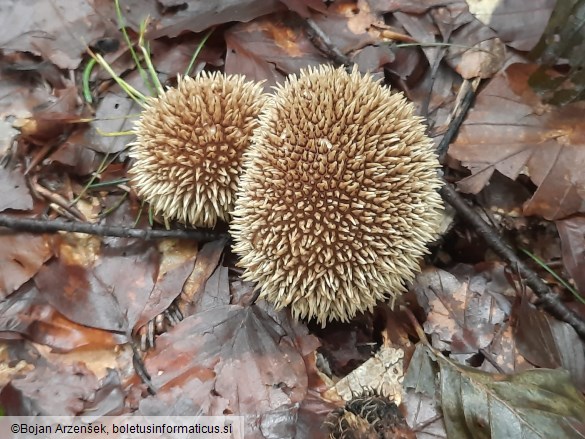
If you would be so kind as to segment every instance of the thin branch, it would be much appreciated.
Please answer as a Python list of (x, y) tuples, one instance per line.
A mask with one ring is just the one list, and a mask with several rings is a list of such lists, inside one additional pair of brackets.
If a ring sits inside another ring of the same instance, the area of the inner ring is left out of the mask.
[(440, 192), (444, 200), (453, 206), (465, 221), (469, 223), (486, 242), (492, 249), (496, 253), (518, 271), (528, 285), (538, 297), (541, 306), (553, 316), (571, 325), (579, 335), (579, 336), (585, 340), (585, 322), (575, 313), (564, 305), (560, 300), (559, 296), (552, 291), (549, 286), (545, 284), (537, 274), (527, 266), (524, 263), (516, 254), (513, 250), (498, 234), (495, 230), (482, 219), (456, 191), (451, 185), (447, 183), (443, 187)]
[(323, 52), (337, 64), (349, 67), (353, 64), (347, 56), (341, 52), (341, 50), (335, 46), (331, 40), (315, 22), (310, 17), (305, 20), (308, 37), (316, 48)]
[(229, 239), (229, 234), (217, 232), (210, 230), (154, 230), (124, 227), (122, 226), (110, 226), (73, 221), (52, 220), (48, 220), (25, 218), (21, 218), (4, 214), (0, 214), (0, 227), (6, 227), (14, 230), (35, 233), (53, 233), (61, 231), (79, 233), (83, 233), (93, 235), (143, 239), (148, 240), (172, 238), (195, 240), (201, 242), (208, 242), (220, 239)]
[(437, 148), (437, 153), (441, 164), (444, 164), (449, 146), (456, 136), (463, 121), (474, 101), (475, 97), (475, 91), (478, 83), (474, 85), (470, 80), (463, 81), (461, 93), (462, 97), (456, 106), (453, 112), (452, 119), (442, 139)]

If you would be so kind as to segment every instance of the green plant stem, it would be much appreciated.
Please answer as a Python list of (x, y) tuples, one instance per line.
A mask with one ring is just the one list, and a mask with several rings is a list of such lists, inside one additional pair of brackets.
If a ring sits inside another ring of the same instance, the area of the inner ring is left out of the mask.
[(201, 41), (198, 45), (194, 52), (192, 56), (189, 64), (185, 72), (185, 76), (189, 76), (190, 75), (193, 68), (195, 62), (204, 45), (210, 36), (213, 32), (215, 28), (211, 28), (204, 36)]
[(120, 7), (119, 0), (114, 1), (118, 25), (123, 35), (125, 41), (131, 53), (133, 59), (141, 77), (144, 83), (149, 89), (151, 94), (155, 94), (153, 88), (144, 69), (141, 64), (140, 61), (127, 32), (124, 18)]
[(91, 58), (88, 62), (84, 69), (82, 78), (83, 92), (84, 98), (86, 102), (92, 104), (93, 100), (89, 84), (90, 77), (93, 70), (97, 62), (95, 58)]
[(558, 282), (562, 285), (579, 301), (585, 305), (585, 300), (579, 293), (579, 292), (563, 279), (543, 261), (535, 255), (523, 248), (519, 249), (527, 255), (541, 267), (554, 277)]

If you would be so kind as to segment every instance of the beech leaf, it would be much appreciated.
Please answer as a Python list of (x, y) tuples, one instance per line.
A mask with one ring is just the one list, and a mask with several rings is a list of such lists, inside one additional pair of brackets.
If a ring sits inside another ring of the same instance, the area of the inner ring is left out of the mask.
[(440, 373), (441, 403), (448, 437), (467, 438), (552, 438), (556, 437), (571, 438), (585, 438), (585, 399), (573, 386), (566, 371), (547, 369), (535, 369), (512, 375), (489, 374), (472, 368), (455, 364), (444, 358), (439, 358)]

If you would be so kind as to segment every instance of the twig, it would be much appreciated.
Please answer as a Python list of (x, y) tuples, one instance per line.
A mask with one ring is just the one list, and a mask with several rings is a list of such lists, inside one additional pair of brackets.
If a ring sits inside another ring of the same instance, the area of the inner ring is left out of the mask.
[(462, 83), (462, 97), (455, 107), (452, 118), (446, 131), (442, 139), (437, 148), (437, 153), (441, 164), (444, 164), (447, 152), (450, 144), (453, 140), (458, 132), (460, 127), (474, 100), (475, 96), (475, 90), (478, 84), (473, 84), (467, 80)]
[(307, 26), (307, 34), (313, 45), (330, 57), (333, 61), (339, 65), (343, 65), (347, 67), (351, 66), (353, 64), (347, 56), (340, 51), (323, 31), (311, 18), (307, 18), (305, 22)]
[(564, 305), (560, 300), (558, 295), (554, 293), (540, 278), (534, 271), (527, 267), (524, 263), (515, 253), (512, 249), (466, 202), (456, 191), (451, 185), (447, 183), (443, 187), (440, 192), (444, 200), (453, 206), (466, 222), (472, 225), (477, 232), (498, 255), (508, 262), (511, 266), (516, 268), (527, 284), (538, 297), (542, 307), (546, 310), (553, 316), (571, 325), (580, 336), (585, 340), (585, 322), (575, 313)]
[[(571, 325), (581, 338), (585, 340), (585, 322), (575, 313), (564, 305), (559, 298), (540, 278), (536, 273), (527, 266), (523, 262), (493, 228), (481, 218), (450, 184), (446, 182), (440, 191), (442, 198), (454, 207), (464, 220), (470, 224), (492, 249), (497, 254), (518, 271), (528, 285), (539, 298), (542, 308), (548, 311), (553, 316)], [(469, 87), (460, 105), (457, 113), (452, 119), (450, 125), (439, 146), (442, 157), (446, 155), (449, 146), (455, 137), (473, 101), (474, 94), (473, 87)]]
[(120, 237), (129, 238), (135, 238), (147, 240), (170, 238), (174, 238), (195, 240), (201, 242), (208, 242), (220, 239), (228, 239), (229, 235), (226, 233), (217, 232), (210, 230), (153, 230), (133, 228), (118, 226), (110, 226), (79, 222), (77, 221), (45, 220), (25, 218), (20, 218), (4, 214), (0, 214), (0, 227), (6, 227), (15, 230), (36, 233), (53, 233), (61, 231), (90, 234), (91, 235)]

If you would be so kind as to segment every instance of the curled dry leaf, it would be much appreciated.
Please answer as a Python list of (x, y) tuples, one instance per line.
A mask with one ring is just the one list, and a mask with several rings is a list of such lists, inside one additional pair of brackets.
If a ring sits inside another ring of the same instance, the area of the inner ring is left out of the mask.
[(472, 267), (460, 265), (454, 274), (434, 268), (429, 268), (423, 271), (415, 280), (413, 286), (418, 302), (428, 314), (424, 326), (425, 332), (431, 334), (433, 346), (441, 350), (448, 350), (455, 354), (460, 354), (466, 358), (489, 346), (493, 339), (497, 328), (507, 317), (510, 311), (510, 305), (502, 295), (502, 291), (495, 291), (488, 283), (489, 273), (476, 273)]

